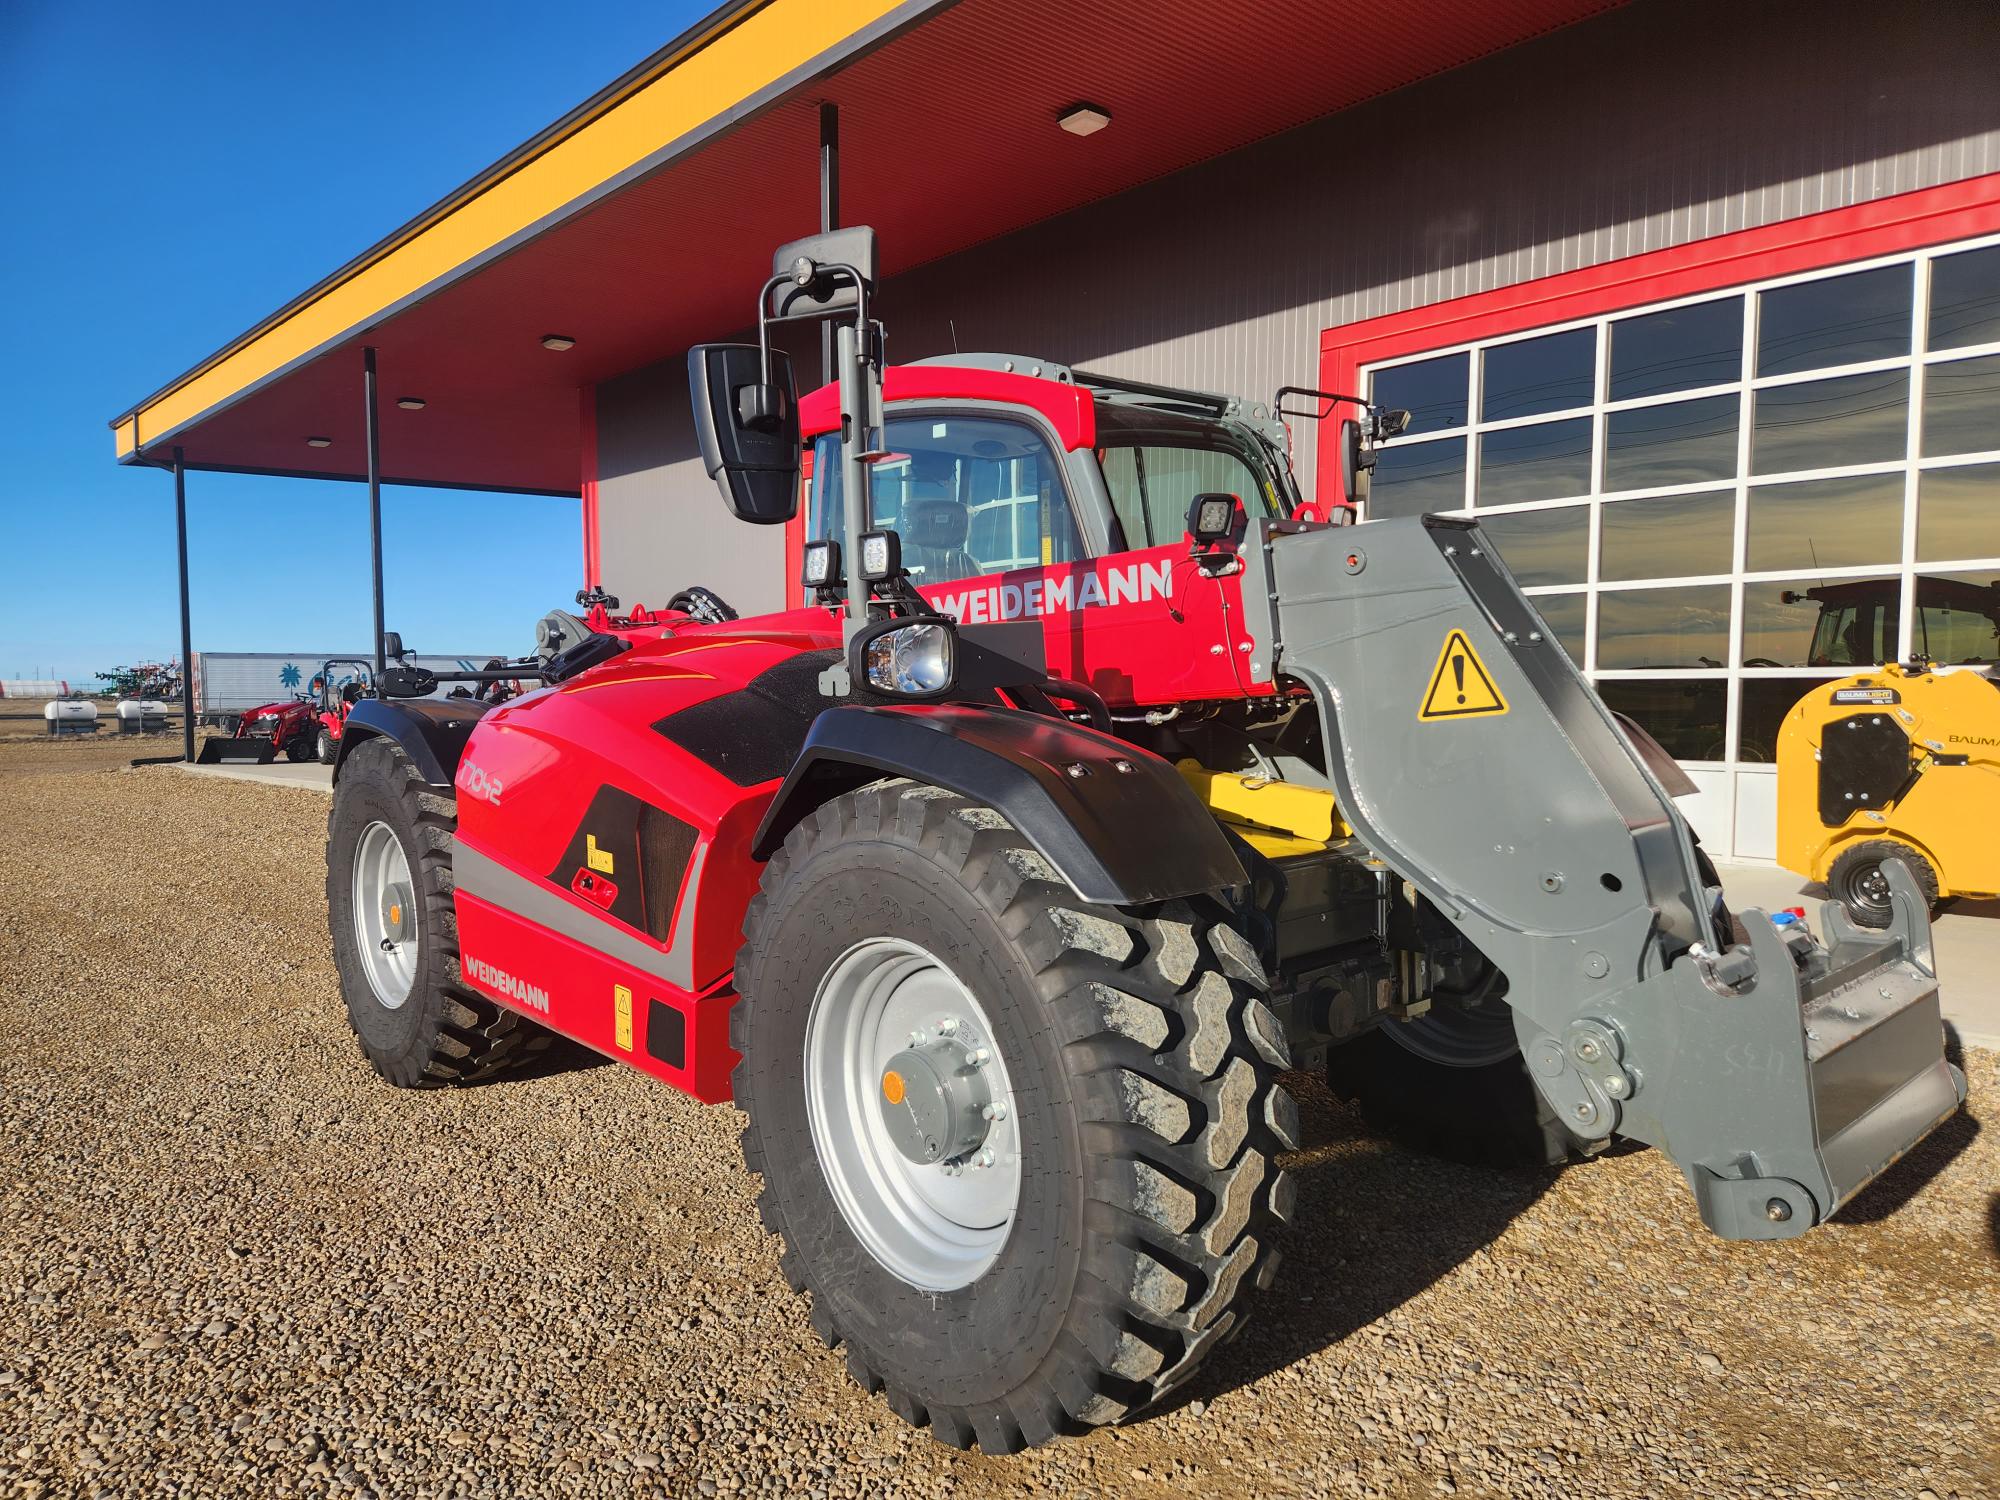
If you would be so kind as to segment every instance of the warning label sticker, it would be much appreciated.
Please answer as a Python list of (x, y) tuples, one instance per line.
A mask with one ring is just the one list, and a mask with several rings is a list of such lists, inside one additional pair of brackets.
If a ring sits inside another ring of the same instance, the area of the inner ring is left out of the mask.
[(1461, 629), (1452, 629), (1447, 635), (1420, 707), (1418, 719), (1428, 721), (1507, 714), (1508, 705)]

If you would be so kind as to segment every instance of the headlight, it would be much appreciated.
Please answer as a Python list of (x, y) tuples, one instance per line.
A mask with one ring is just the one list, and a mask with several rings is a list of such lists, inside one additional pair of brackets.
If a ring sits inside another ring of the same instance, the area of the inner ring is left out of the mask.
[(955, 634), (950, 625), (939, 620), (899, 625), (860, 642), (865, 681), (876, 692), (909, 696), (934, 696), (951, 688), (955, 670)]

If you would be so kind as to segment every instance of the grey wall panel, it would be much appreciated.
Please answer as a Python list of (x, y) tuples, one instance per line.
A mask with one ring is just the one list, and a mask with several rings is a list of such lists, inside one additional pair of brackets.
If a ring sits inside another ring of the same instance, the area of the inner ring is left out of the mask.
[(729, 515), (715, 484), (705, 476), (695, 443), (684, 354), (600, 385), (597, 391), (599, 531), (603, 586), (627, 605), (641, 602), (656, 609), (679, 588), (697, 584), (710, 588), (745, 615), (783, 607), (784, 528), (738, 523)]
[[(891, 279), (881, 299), (895, 360), (965, 349), (1012, 350), (1154, 381), (1264, 396), (1283, 383), (1314, 383), (1322, 329), (1698, 239), (2000, 169), (2000, 7), (1977, 0), (1931, 0), (1919, 5), (1641, 0), (1629, 7)], [(706, 491), (684, 426), (651, 472), (658, 483)], [(764, 540), (734, 528), (699, 533), (704, 549), (764, 556)], [(1300, 473), (1311, 487), (1311, 424), (1298, 424)], [(622, 520), (604, 525), (607, 561)], [(1065, 138), (1050, 149), (1089, 149)]]

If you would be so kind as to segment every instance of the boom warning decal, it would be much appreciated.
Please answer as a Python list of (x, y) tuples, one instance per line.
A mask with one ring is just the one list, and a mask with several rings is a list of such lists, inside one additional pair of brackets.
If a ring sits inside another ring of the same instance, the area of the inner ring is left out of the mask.
[(1173, 558), (1106, 567), (1100, 572), (1083, 567), (1069, 573), (1030, 578), (1018, 583), (968, 580), (954, 592), (928, 594), (932, 605), (941, 613), (956, 617), (961, 624), (984, 624), (1067, 611), (1170, 598), (1173, 592)]
[(547, 991), (518, 978), (476, 957), (466, 956), (462, 959), (462, 968), (467, 978), (483, 988), (514, 1000), (520, 1004), (543, 1014), (549, 1014), (550, 1004)]

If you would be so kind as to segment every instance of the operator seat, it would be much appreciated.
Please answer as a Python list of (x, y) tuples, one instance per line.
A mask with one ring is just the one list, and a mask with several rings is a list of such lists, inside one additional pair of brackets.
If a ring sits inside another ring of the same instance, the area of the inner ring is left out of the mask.
[(980, 564), (964, 547), (969, 527), (969, 510), (954, 499), (911, 497), (904, 500), (899, 528), (903, 563), (918, 586), (978, 576), (984, 571)]

